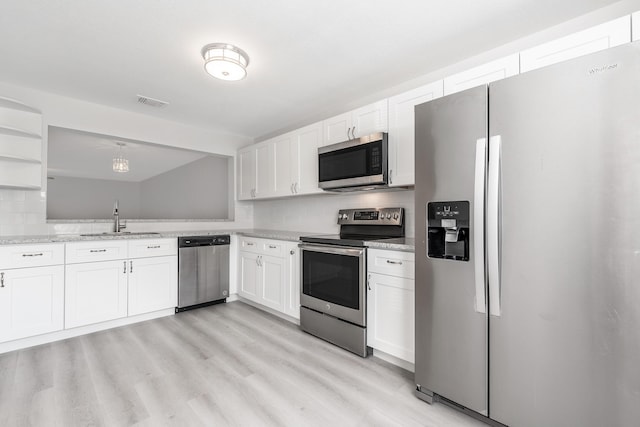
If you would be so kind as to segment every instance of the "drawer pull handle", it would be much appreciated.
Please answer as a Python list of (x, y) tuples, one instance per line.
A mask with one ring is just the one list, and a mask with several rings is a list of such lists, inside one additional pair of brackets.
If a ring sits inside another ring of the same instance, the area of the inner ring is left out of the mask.
[(22, 254), (23, 257), (32, 257), (43, 256), (43, 253), (35, 253), (31, 254)]
[(267, 246), (271, 249), (276, 249), (277, 247), (278, 246), (272, 245)]
[(147, 249), (157, 249), (161, 247), (160, 245), (154, 245), (150, 246), (147, 246)]
[(91, 252), (89, 253), (98, 253), (105, 252), (108, 250), (104, 249), (93, 249), (89, 251)]
[(398, 261), (387, 260), (385, 261), (389, 264), (400, 265), (404, 264), (400, 261)]
[(253, 243), (249, 243), (249, 242), (245, 244), (248, 246), (252, 246), (255, 244)]

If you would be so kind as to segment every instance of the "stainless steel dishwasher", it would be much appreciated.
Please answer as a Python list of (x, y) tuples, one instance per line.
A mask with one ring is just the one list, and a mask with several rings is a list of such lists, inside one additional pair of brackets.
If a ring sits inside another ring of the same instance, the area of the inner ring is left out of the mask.
[(182, 237), (178, 239), (179, 259), (178, 272), (179, 276), (178, 291), (178, 305), (176, 312), (205, 306), (226, 301), (229, 291), (229, 261), (230, 235), (215, 235), (213, 236), (200, 236)]

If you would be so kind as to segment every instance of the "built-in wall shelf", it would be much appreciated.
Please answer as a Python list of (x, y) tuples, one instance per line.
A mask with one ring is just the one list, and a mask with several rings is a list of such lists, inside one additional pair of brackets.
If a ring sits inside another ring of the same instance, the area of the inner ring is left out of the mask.
[(41, 164), (41, 160), (38, 158), (30, 158), (13, 155), (7, 154), (0, 154), (0, 160), (2, 160), (20, 162), (37, 164)]
[(0, 97), (0, 188), (36, 190), (42, 187), (42, 116), (38, 110), (14, 99)]
[(0, 125), (0, 134), (2, 134), (19, 137), (36, 139), (40, 140), (42, 135), (23, 130), (3, 125)]

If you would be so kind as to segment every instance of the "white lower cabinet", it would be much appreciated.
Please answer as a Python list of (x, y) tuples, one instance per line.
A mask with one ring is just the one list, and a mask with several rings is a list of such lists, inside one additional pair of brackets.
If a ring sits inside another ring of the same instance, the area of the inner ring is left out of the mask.
[(126, 260), (115, 260), (89, 263), (71, 264), (66, 266), (65, 297), (65, 329), (121, 318), (127, 316), (127, 278), (128, 264)]
[(13, 269), (0, 270), (0, 342), (4, 342), (61, 330), (63, 329), (64, 311), (64, 265)]
[(141, 258), (128, 261), (130, 265), (128, 276), (128, 316), (147, 313), (177, 306), (177, 256), (165, 256), (163, 257)]
[(414, 254), (405, 252), (369, 249), (368, 254), (368, 271), (367, 320), (367, 345), (375, 349), (414, 364), (415, 338), (415, 282), (413, 275)]
[(287, 242), (284, 246), (286, 259), (285, 266), (285, 284), (286, 282), (285, 291), (286, 291), (284, 313), (294, 318), (299, 319), (300, 315), (300, 254), (297, 242)]
[[(81, 242), (67, 244), (67, 259), (65, 285), (65, 328), (67, 329), (175, 307), (177, 299), (177, 239), (140, 239), (132, 240)], [(83, 256), (76, 257), (77, 253)]]
[(298, 267), (299, 257), (296, 243), (273, 240), (241, 237), (239, 245), (241, 249), (238, 254), (239, 260), (239, 279), (238, 294), (242, 297), (271, 309), (299, 319), (299, 288)]

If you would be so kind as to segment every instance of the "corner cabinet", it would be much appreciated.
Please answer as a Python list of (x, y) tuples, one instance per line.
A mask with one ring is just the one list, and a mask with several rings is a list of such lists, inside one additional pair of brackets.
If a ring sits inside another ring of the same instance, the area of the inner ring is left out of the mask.
[(389, 187), (415, 185), (415, 119), (414, 106), (421, 104), (443, 96), (443, 80), (435, 82), (389, 98)]
[(40, 189), (42, 184), (42, 167), (41, 163), (42, 153), (42, 117), (39, 111), (16, 100), (0, 97), (0, 188)]
[(368, 249), (368, 274), (367, 281), (368, 285), (367, 304), (367, 344), (373, 348), (410, 363), (414, 363), (415, 339), (415, 282), (414, 278), (415, 262), (413, 253), (386, 250)]
[(239, 240), (239, 276), (238, 295), (255, 303), (299, 320), (299, 286), (298, 267), (299, 257), (296, 243), (274, 240), (246, 237), (242, 236)]
[(64, 318), (64, 244), (44, 244), (40, 245), (14, 245), (0, 247), (0, 342), (4, 342), (62, 330)]
[(323, 191), (318, 188), (318, 171), (317, 149), (322, 140), (322, 126), (320, 122), (239, 150), (237, 157), (237, 191), (239, 200), (261, 199), (319, 193)]

